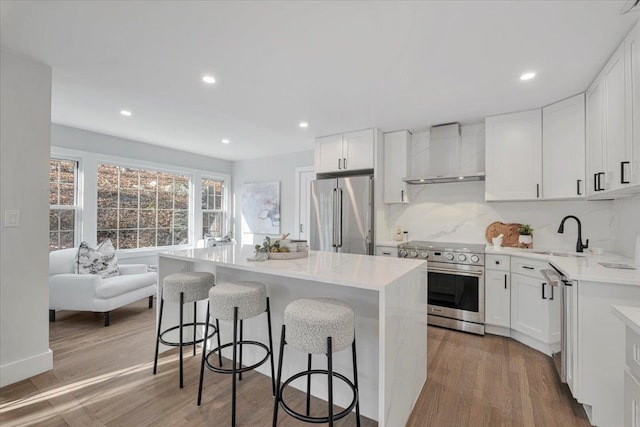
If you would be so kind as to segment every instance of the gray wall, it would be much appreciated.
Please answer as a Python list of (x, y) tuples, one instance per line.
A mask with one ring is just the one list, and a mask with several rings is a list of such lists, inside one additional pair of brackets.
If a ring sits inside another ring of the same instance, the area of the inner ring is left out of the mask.
[[(2, 214), (0, 244), (0, 387), (40, 373), (52, 368), (52, 354), (49, 348), (48, 303), (49, 298), (48, 285), (48, 172), (51, 106), (51, 67), (23, 59), (3, 51), (0, 55), (0, 210)], [(6, 210), (20, 210), (20, 227), (4, 227)]]
[(158, 163), (209, 171), (214, 171), (227, 174), (231, 173), (231, 162), (224, 160), (185, 152), (112, 136), (79, 129), (56, 124), (51, 124), (51, 146), (124, 157)]
[(280, 181), (280, 192), (281, 232), (293, 234), (295, 225), (295, 184), (295, 168), (313, 165), (313, 150), (293, 153), (256, 159), (246, 160), (233, 162), (232, 171), (232, 206), (235, 206), (234, 217), (234, 235), (238, 243), (262, 243), (265, 235), (242, 234), (242, 208), (241, 203), (244, 184), (250, 182)]

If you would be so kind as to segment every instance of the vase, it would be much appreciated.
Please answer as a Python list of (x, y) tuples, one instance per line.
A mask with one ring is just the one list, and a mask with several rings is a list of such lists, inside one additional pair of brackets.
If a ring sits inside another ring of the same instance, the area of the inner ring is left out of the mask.
[(519, 243), (519, 247), (524, 248), (531, 248), (533, 239), (532, 235), (519, 235), (518, 241)]

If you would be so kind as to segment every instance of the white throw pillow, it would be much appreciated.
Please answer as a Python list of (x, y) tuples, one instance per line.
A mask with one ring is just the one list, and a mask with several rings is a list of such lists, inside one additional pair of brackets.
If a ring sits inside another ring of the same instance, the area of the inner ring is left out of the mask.
[(103, 278), (106, 278), (119, 275), (119, 271), (115, 249), (110, 239), (103, 242), (95, 249), (91, 248), (86, 242), (82, 242), (78, 250), (77, 266), (79, 274), (96, 274)]

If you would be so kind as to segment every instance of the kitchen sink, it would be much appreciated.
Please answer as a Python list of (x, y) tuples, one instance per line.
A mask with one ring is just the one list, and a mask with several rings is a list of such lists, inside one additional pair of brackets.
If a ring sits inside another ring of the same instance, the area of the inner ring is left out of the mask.
[(547, 255), (565, 257), (583, 257), (587, 256), (587, 254), (574, 252), (566, 252), (547, 250), (535, 250), (536, 249), (529, 251), (533, 253)]

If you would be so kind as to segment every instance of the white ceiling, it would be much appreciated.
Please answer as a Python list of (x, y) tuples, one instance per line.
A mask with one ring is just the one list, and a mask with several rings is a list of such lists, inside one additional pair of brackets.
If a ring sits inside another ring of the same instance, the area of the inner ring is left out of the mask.
[[(230, 160), (252, 158), (312, 148), (313, 137), (371, 127), (387, 130), (422, 128), (443, 122), (479, 123), (487, 115), (539, 107), (584, 90), (640, 15), (639, 12), (619, 16), (622, 1), (296, 2), (60, 1), (1, 1), (1, 47), (48, 64), (53, 67), (53, 122)], [(520, 73), (535, 69), (537, 78), (525, 83), (519, 81)], [(218, 81), (211, 87), (200, 81), (204, 73), (212, 73)], [(129, 119), (118, 114), (121, 108), (134, 111)], [(303, 119), (311, 124), (305, 131), (297, 126)], [(228, 146), (219, 143), (224, 137), (233, 141)]]

